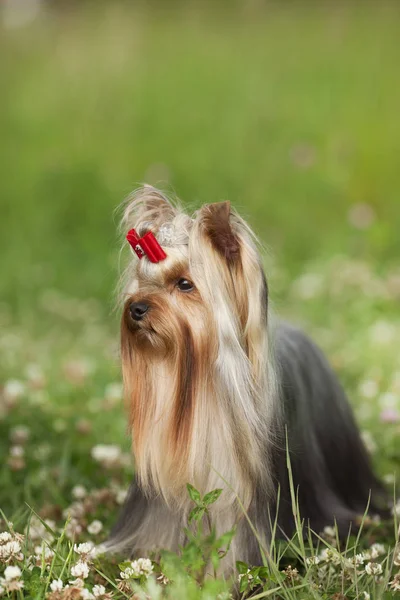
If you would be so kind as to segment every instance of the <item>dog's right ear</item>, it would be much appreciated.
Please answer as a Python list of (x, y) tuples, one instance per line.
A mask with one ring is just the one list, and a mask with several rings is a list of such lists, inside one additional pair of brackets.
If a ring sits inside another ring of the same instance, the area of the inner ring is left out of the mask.
[(124, 231), (134, 228), (139, 230), (143, 234), (145, 229), (156, 232), (162, 224), (169, 222), (176, 216), (177, 210), (164, 194), (157, 189), (149, 185), (145, 185), (133, 193), (128, 197), (122, 220), (122, 227)]

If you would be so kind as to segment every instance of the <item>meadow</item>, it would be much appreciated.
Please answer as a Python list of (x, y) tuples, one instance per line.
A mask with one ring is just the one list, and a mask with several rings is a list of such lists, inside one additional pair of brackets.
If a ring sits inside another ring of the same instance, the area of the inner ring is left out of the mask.
[(118, 312), (115, 308), (115, 289), (122, 266), (130, 256), (118, 233), (118, 204), (143, 180), (172, 192), (194, 209), (202, 203), (228, 199), (246, 217), (265, 246), (265, 261), (274, 313), (303, 327), (326, 352), (347, 391), (375, 467), (393, 497), (393, 518), (383, 523), (373, 516), (363, 519), (360, 535), (339, 543), (333, 526), (320, 534), (319, 542), (299, 538), (274, 544), (266, 565), (240, 565), (236, 578), (241, 598), (359, 599), (400, 597), (399, 501), (396, 496), (396, 479), (400, 474), (400, 210), (398, 164), (400, 153), (400, 82), (398, 64), (400, 11), (397, 3), (279, 3), (248, 2), (118, 3), (64, 3), (48, 8), (32, 2), (38, 12), (31, 21), (6, 2), (0, 8), (0, 180), (0, 330), (0, 595), (18, 598), (140, 598), (184, 600), (230, 599), (230, 583), (204, 574), (204, 561), (228, 543), (197, 536), (179, 558), (166, 554), (161, 562), (124, 562), (124, 558), (93, 556), (92, 546), (105, 540), (134, 473), (123, 406), (118, 351)]

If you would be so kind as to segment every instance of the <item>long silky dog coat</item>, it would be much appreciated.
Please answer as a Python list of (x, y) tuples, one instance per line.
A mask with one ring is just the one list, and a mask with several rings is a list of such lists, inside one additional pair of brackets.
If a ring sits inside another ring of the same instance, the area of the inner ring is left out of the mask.
[(124, 278), (121, 347), (125, 391), (137, 473), (108, 545), (109, 550), (142, 555), (163, 548), (177, 551), (185, 541), (183, 532), (191, 506), (185, 487), (189, 482), (204, 493), (221, 486), (225, 490), (211, 510), (212, 523), (220, 534), (237, 524), (237, 532), (224, 568), (228, 574), (236, 559), (259, 565), (262, 557), (258, 543), (238, 502), (239, 497), (262, 541), (268, 547), (272, 523), (277, 512), (278, 535), (292, 536), (294, 523), (287, 465), (286, 438), (301, 518), (315, 533), (336, 521), (340, 534), (345, 534), (369, 506), (370, 511), (379, 513), (384, 493), (373, 473), (345, 394), (320, 350), (300, 331), (286, 324), (272, 324), (268, 308), (268, 288), (254, 234), (227, 202), (206, 205), (190, 217), (153, 188), (145, 187), (129, 199), (122, 224), (126, 231), (134, 226), (135, 240), (151, 231), (165, 258), (151, 262), (139, 246), (135, 248), (140, 260), (133, 255)]

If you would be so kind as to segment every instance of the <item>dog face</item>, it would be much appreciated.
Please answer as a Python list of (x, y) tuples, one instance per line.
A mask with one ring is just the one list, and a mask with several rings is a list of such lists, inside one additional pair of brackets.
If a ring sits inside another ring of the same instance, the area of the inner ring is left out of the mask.
[(123, 313), (123, 323), (124, 339), (128, 339), (135, 352), (147, 354), (149, 359), (175, 360), (180, 344), (188, 344), (188, 339), (191, 334), (199, 341), (205, 328), (209, 331), (212, 316), (203, 302), (198, 288), (194, 282), (189, 267), (187, 248), (169, 248), (167, 258), (160, 263), (152, 264), (144, 260), (138, 261), (134, 286), (125, 303)]
[[(125, 231), (134, 227), (140, 237), (151, 231), (159, 241), (166, 255), (159, 263), (153, 263), (144, 256), (141, 260), (134, 256), (126, 273), (121, 333), (121, 348), (125, 393), (133, 436), (133, 446), (138, 476), (144, 489), (156, 491), (176, 499), (189, 481), (205, 490), (211, 487), (210, 466), (217, 456), (218, 468), (227, 476), (240, 468), (248, 476), (257, 470), (258, 434), (253, 435), (260, 422), (258, 411), (260, 391), (265, 389), (267, 351), (267, 290), (258, 252), (250, 228), (231, 210), (229, 202), (205, 205), (191, 217), (169, 203), (165, 197), (152, 188), (144, 188), (127, 206), (123, 223)], [(218, 421), (223, 427), (217, 430)]]

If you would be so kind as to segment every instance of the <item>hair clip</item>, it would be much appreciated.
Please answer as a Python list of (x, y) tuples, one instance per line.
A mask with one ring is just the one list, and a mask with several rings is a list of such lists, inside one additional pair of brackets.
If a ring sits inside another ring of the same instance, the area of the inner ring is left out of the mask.
[(127, 240), (140, 260), (145, 254), (151, 263), (157, 263), (165, 259), (167, 256), (152, 232), (150, 231), (145, 234), (141, 239), (133, 228), (126, 235)]

